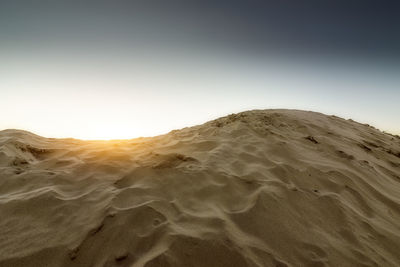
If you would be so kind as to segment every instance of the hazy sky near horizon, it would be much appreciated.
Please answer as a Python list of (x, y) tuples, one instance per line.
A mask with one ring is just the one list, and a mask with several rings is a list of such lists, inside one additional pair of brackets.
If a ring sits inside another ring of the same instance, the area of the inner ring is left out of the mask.
[(194, 125), (231, 113), (250, 109), (287, 108), (311, 110), (340, 116), (371, 124), (385, 131), (400, 134), (400, 31), (399, 5), (394, 1), (238, 1), (120, 1), (23, 1), (0, 1), (0, 129), (14, 128), (28, 130), (47, 137), (72, 137), (84, 139), (111, 139), (158, 135), (173, 129)]

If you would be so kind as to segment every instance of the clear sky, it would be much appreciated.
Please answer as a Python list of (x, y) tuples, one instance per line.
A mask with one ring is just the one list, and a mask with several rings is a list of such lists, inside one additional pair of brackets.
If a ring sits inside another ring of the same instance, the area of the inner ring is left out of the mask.
[(85, 1), (15, 1), (0, 1), (0, 129), (14, 128), (27, 130), (48, 137), (72, 137), (84, 139), (111, 139), (158, 135), (173, 129), (199, 124), (226, 114), (250, 109), (279, 108), (293, 108), (317, 111), (340, 116), (371, 124), (385, 131), (400, 134), (400, 48), (398, 5), (390, 2), (366, 1), (337, 1), (333, 4), (316, 4), (321, 1), (296, 1), (296, 5), (286, 1), (157, 1)]

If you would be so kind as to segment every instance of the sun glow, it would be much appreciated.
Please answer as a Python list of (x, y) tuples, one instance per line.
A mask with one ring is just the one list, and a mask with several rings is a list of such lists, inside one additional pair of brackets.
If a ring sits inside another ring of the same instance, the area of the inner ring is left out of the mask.
[[(251, 109), (288, 108), (312, 110), (354, 119), (396, 134), (400, 133), (399, 125), (392, 123), (398, 120), (399, 113), (397, 99), (399, 99), (398, 80), (387, 73), (371, 75), (367, 70), (358, 74), (341, 68), (292, 64), (275, 62), (247, 61), (243, 58), (226, 57), (219, 61), (217, 57), (200, 57), (194, 54), (185, 58), (166, 58), (157, 63), (133, 57), (121, 62), (104, 58), (82, 60), (83, 56), (71, 61), (67, 58), (33, 57), (26, 58), (19, 54), (14, 56), (20, 60), (5, 57), (0, 64), (1, 80), (0, 84), (1, 114), (0, 129), (21, 129), (30, 131), (45, 137), (66, 138), (70, 137), (87, 140), (100, 140), (127, 139), (160, 135), (172, 130), (199, 124), (232, 113)], [(387, 94), (380, 93), (376, 88), (385, 88)], [(375, 110), (370, 107), (379, 105), (386, 105)], [(169, 66), (162, 62), (173, 62)]]

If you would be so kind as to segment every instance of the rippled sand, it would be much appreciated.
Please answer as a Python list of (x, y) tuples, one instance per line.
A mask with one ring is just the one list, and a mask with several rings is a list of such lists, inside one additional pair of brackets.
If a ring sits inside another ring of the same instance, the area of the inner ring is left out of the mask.
[(202, 125), (171, 132), (162, 136), (119, 141), (83, 141), (71, 139), (48, 139), (24, 131), (6, 130), (0, 132), (0, 266), (167, 266), (176, 267), (205, 266), (400, 266), (400, 138), (353, 121), (311, 112), (288, 110), (265, 110), (244, 112), (215, 120)]

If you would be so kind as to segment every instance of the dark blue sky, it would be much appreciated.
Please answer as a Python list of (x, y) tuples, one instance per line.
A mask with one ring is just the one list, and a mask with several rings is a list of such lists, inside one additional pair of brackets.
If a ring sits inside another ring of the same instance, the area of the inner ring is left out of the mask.
[(221, 49), (232, 49), (240, 53), (274, 53), (309, 54), (374, 58), (391, 60), (398, 59), (400, 55), (400, 4), (395, 1), (373, 1), (369, 0), (359, 1), (281, 1), (212, 1), (208, 0), (196, 1), (119, 1), (22, 1), (0, 1), (0, 25), (2, 44), (19, 45), (23, 42), (39, 43), (50, 48), (62, 41), (66, 45), (95, 45), (95, 42), (151, 42), (160, 46), (175, 45)]

